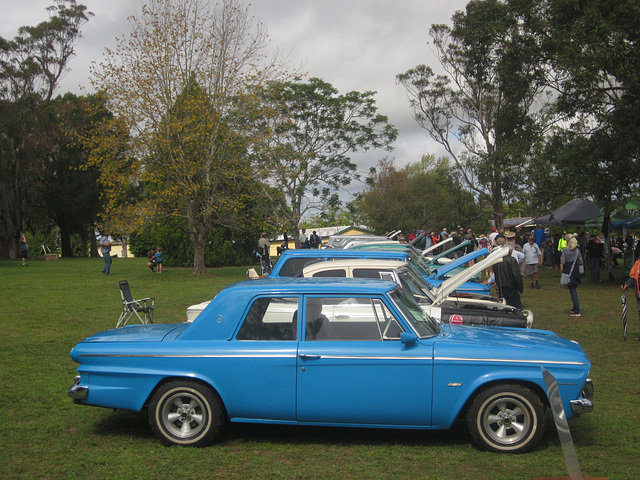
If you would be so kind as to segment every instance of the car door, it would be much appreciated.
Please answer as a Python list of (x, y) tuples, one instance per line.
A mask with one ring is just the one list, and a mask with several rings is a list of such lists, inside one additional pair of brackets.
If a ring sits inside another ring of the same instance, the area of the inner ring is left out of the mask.
[(233, 419), (257, 419), (294, 421), (295, 417), (297, 330), (299, 297), (291, 296), (263, 296), (253, 301), (236, 335), (235, 344), (229, 344), (235, 353), (226, 360), (228, 382), (224, 383), (224, 393), (229, 416)]
[(306, 296), (303, 322), (304, 332), (299, 341), (297, 367), (297, 418), (298, 422), (342, 424), (429, 426), (431, 421), (433, 346), (417, 342), (410, 346), (399, 341), (403, 322), (397, 319), (382, 298), (346, 297), (334, 296), (316, 297)]

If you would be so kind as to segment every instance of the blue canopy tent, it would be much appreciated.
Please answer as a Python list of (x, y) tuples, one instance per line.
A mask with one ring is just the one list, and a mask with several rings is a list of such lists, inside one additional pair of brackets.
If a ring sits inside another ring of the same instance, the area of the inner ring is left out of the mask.
[[(609, 218), (609, 229), (640, 229), (640, 201), (634, 198), (628, 200), (625, 204), (612, 211)], [(608, 230), (604, 224), (605, 220), (605, 215), (602, 208), (598, 216), (586, 222), (585, 225), (590, 228), (602, 228), (603, 231)]]

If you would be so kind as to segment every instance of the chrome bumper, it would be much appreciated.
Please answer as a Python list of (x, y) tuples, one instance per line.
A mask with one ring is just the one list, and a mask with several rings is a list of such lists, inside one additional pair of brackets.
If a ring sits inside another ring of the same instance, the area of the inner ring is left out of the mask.
[(585, 383), (581, 392), (581, 398), (574, 400), (570, 401), (570, 403), (573, 414), (577, 416), (584, 413), (588, 413), (593, 410), (595, 405), (593, 401), (594, 395), (594, 387), (592, 379), (588, 378)]
[(79, 403), (87, 397), (88, 393), (88, 387), (79, 385), (81, 377), (80, 375), (76, 376), (75, 375), (74, 384), (69, 390), (68, 393), (69, 397), (73, 400), (74, 403)]

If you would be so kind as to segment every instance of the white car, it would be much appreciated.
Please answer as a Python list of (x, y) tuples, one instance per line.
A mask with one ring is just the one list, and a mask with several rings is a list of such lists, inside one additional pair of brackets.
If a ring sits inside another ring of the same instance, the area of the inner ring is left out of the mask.
[[(508, 249), (500, 248), (495, 250), (482, 261), (447, 279), (438, 288), (431, 288), (413, 268), (413, 264), (403, 261), (371, 259), (356, 259), (334, 260), (312, 264), (304, 268), (303, 277), (350, 277), (390, 279), (401, 285), (410, 292), (425, 311), (434, 319), (446, 323), (461, 323), (474, 325), (510, 326), (531, 328), (533, 323), (533, 312), (515, 308), (506, 304), (503, 299), (484, 295), (476, 295), (456, 292), (457, 288), (469, 279), (498, 262), (508, 253)], [(188, 322), (192, 322), (208, 305), (209, 301), (188, 307), (186, 313)]]
[(444, 281), (438, 288), (430, 288), (407, 262), (391, 260), (363, 259), (334, 260), (310, 265), (304, 268), (303, 277), (337, 277), (360, 278), (379, 278), (392, 280), (401, 285), (411, 293), (426, 313), (436, 320), (448, 323), (461, 323), (474, 325), (510, 326), (531, 328), (533, 323), (533, 311), (523, 310), (507, 305), (504, 300), (488, 296), (456, 293), (456, 289), (466, 281), (494, 264), (502, 261), (502, 257), (508, 254), (508, 249), (495, 249), (485, 260)]

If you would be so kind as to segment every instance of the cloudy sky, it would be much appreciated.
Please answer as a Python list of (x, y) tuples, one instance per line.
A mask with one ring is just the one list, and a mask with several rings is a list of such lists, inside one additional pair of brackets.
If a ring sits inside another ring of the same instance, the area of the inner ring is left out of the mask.
[[(389, 117), (390, 121), (400, 132), (393, 152), (377, 151), (354, 155), (353, 159), (364, 174), (384, 156), (395, 158), (398, 165), (418, 161), (426, 152), (442, 156), (445, 152), (413, 121), (405, 89), (395, 83), (396, 75), (423, 63), (437, 68), (437, 62), (428, 41), (428, 28), (435, 23), (450, 23), (451, 15), (458, 10), (463, 10), (468, 0), (252, 0), (249, 12), (266, 25), (273, 46), (289, 56), (295, 65), (301, 64), (309, 76), (319, 77), (333, 85), (342, 93), (352, 90), (375, 90), (379, 112)], [(77, 47), (77, 55), (70, 64), (71, 71), (65, 77), (58, 93), (70, 92), (83, 93), (82, 87), (88, 88), (89, 64), (101, 61), (103, 49), (115, 46), (115, 39), (128, 33), (127, 17), (137, 15), (144, 0), (77, 0), (95, 14), (83, 30), (83, 37)], [(20, 26), (37, 24), (47, 18), (46, 7), (53, 4), (53, 0), (0, 0), (3, 19), (0, 23), (0, 37), (13, 38)], [(350, 189), (356, 191), (363, 186), (355, 184)]]

